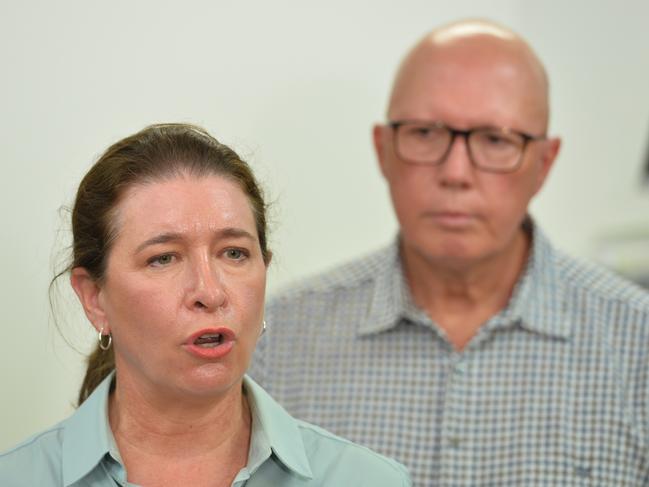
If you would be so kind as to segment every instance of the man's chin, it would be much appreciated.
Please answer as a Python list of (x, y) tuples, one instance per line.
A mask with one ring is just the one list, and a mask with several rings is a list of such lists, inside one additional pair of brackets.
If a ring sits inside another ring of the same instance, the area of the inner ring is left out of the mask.
[(404, 249), (407, 261), (413, 261), (413, 266), (418, 261), (434, 267), (444, 268), (448, 267), (459, 268), (469, 267), (475, 263), (483, 259), (489, 252), (478, 245), (474, 237), (459, 235), (450, 236), (442, 236), (436, 239), (432, 242), (428, 241), (419, 243), (414, 242), (410, 244), (404, 241)]

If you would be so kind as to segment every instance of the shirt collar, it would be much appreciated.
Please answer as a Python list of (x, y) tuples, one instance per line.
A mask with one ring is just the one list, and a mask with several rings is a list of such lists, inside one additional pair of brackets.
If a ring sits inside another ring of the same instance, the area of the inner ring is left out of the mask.
[(532, 237), (532, 244), (526, 267), (515, 288), (508, 306), (499, 314), (504, 322), (517, 322), (522, 327), (530, 331), (558, 338), (569, 338), (572, 333), (572, 326), (566, 311), (566, 284), (560, 274), (560, 267), (557, 262), (557, 254), (544, 233), (530, 219), (528, 228)]
[(358, 335), (369, 335), (386, 331), (396, 326), (404, 314), (405, 307), (404, 300), (404, 295), (409, 293), (402, 268), (399, 252), (399, 236), (394, 242), (380, 252), (379, 265), (374, 283), (373, 293), (366, 318), (359, 326)]
[(263, 443), (267, 442), (277, 459), (287, 468), (304, 478), (311, 479), (313, 475), (307, 456), (301, 433), (295, 419), (291, 416), (262, 388), (246, 374), (244, 378), (244, 388), (246, 392), (253, 417), (253, 430), (251, 436), (251, 444), (249, 466), (253, 471), (257, 467), (251, 464), (256, 452), (263, 448)]
[(63, 440), (62, 451), (63, 484), (67, 486), (73, 484), (81, 479), (99, 464), (105, 455), (111, 451), (114, 444), (114, 439), (108, 421), (108, 399), (114, 372), (107, 376), (87, 399), (81, 405), (71, 417), (66, 420), (65, 435)]
[[(545, 235), (529, 216), (523, 224), (525, 229), (530, 232), (532, 243), (527, 263), (523, 273), (516, 284), (508, 306), (495, 317), (495, 322), (502, 325), (516, 323), (530, 331), (558, 338), (567, 338), (572, 334), (571, 325), (565, 311), (565, 286), (560, 275), (556, 252)], [(376, 275), (373, 293), (366, 318), (359, 327), (358, 332), (361, 336), (383, 332), (397, 326), (404, 317), (410, 317), (418, 321), (428, 322), (425, 313), (414, 305), (402, 266), (399, 249), (399, 236), (393, 243), (382, 251), (382, 263)]]
[[(66, 422), (62, 456), (64, 485), (67, 486), (75, 483), (92, 471), (102, 460), (107, 453), (112, 454), (117, 461), (119, 457), (113, 435), (108, 422), (108, 398), (114, 374), (114, 370), (92, 393)], [(299, 429), (296, 421), (257, 384), (249, 376), (244, 376), (244, 386), (253, 415), (253, 430), (251, 436), (251, 442), (249, 464), (253, 458), (260, 459), (263, 454), (264, 446), (268, 445), (282, 464), (302, 477), (309, 479), (313, 476)], [(259, 465), (248, 465), (254, 471)]]

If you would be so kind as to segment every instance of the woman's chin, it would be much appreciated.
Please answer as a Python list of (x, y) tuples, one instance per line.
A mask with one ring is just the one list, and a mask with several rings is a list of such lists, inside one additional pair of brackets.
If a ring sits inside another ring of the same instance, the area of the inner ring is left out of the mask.
[(225, 395), (236, 386), (241, 384), (243, 376), (245, 371), (238, 371), (223, 364), (212, 363), (203, 365), (196, 369), (192, 370), (184, 380), (184, 384), (181, 386), (188, 394), (199, 397), (217, 397)]

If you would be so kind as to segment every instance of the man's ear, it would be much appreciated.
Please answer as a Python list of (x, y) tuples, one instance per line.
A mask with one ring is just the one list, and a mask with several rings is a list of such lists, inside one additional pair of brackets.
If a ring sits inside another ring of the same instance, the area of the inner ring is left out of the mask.
[(373, 127), (372, 136), (373, 134), (373, 143), (375, 150), (376, 155), (380, 168), (383, 177), (387, 179), (386, 154), (387, 147), (385, 142), (388, 134), (384, 125), (376, 124)]
[(72, 269), (70, 279), (71, 285), (79, 299), (83, 307), (85, 314), (96, 330), (99, 331), (103, 328), (103, 334), (109, 334), (110, 331), (105, 312), (102, 306), (100, 298), (101, 288), (94, 278), (92, 278), (86, 269), (82, 267), (77, 267)]
[(534, 194), (538, 193), (543, 186), (552, 167), (558, 155), (561, 144), (561, 138), (552, 138), (545, 141), (545, 146), (541, 155), (541, 167), (538, 175)]

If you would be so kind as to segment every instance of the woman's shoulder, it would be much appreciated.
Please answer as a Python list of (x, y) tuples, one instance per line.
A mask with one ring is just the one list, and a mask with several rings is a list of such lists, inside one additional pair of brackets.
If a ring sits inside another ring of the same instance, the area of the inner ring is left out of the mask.
[(386, 487), (391, 486), (408, 486), (412, 485), (407, 469), (401, 464), (368, 448), (337, 436), (321, 427), (299, 420), (295, 420), (302, 435), (305, 450), (314, 474), (314, 478), (325, 481), (327, 485), (345, 485)]
[(60, 423), (25, 440), (7, 451), (0, 453), (0, 485), (10, 485), (15, 487), (41, 485), (60, 485), (62, 481), (62, 460), (61, 462), (64, 423)]

